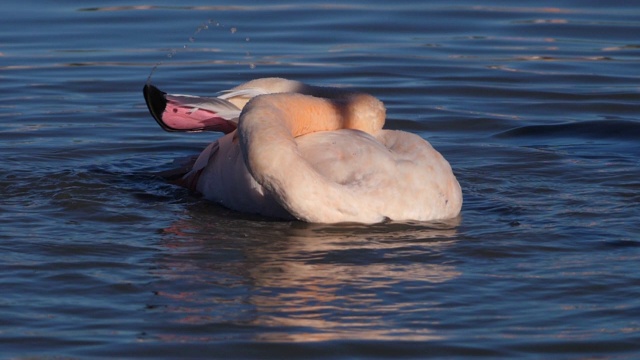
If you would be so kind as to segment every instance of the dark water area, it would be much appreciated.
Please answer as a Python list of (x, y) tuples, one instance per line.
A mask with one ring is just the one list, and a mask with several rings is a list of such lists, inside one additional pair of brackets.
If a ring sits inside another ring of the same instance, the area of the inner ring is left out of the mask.
[[(0, 33), (0, 357), (9, 359), (88, 358), (273, 358), (338, 359), (369, 358), (479, 358), (636, 359), (640, 354), (640, 3), (632, 1), (416, 1), (286, 2), (268, 6), (263, 2), (205, 2), (68, 1), (22, 1), (4, 5)], [(149, 115), (140, 91), (156, 64), (151, 81), (169, 92), (208, 95), (257, 77), (280, 76), (314, 84), (359, 89), (380, 98), (387, 106), (387, 127), (420, 134), (448, 159), (463, 189), (464, 203), (460, 218), (447, 222), (330, 226), (278, 221), (234, 213), (164, 181), (156, 174), (199, 152), (220, 135), (164, 133)]]

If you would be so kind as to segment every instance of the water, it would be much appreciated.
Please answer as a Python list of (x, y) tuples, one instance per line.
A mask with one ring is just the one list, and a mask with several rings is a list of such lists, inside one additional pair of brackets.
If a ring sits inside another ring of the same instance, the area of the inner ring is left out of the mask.
[[(597, 358), (630, 359), (640, 356), (640, 206), (640, 39), (640, 4), (632, 1), (475, 1), (361, 1), (330, 3), (307, 1), (265, 6), (263, 2), (223, 3), (196, 0), (184, 6), (168, 1), (66, 2), (23, 1), (4, 6), (0, 32), (0, 268), (0, 353), (2, 358), (332, 358), (405, 358), (452, 357)], [(388, 127), (414, 132), (428, 139), (449, 160), (462, 185), (465, 201), (460, 219), (446, 223), (326, 226), (276, 221), (233, 213), (166, 183), (153, 174), (200, 150), (217, 135), (164, 133), (148, 114), (140, 92), (153, 66), (160, 62), (152, 82), (170, 92), (209, 95), (255, 77), (282, 76), (315, 84), (353, 87), (372, 93), (388, 105)]]

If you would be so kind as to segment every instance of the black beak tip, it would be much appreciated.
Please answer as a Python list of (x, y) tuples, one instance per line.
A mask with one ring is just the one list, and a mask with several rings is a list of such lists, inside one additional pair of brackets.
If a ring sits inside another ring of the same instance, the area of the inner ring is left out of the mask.
[(150, 112), (154, 118), (157, 122), (162, 124), (162, 115), (166, 107), (167, 102), (165, 97), (166, 93), (163, 92), (156, 87), (150, 84), (145, 84), (143, 90), (143, 94), (148, 108)]

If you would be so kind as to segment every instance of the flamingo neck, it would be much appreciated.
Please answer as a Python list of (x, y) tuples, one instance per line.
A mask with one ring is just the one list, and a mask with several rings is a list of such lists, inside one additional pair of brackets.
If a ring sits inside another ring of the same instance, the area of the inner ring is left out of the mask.
[(386, 114), (383, 104), (373, 96), (367, 94), (345, 93), (340, 98), (329, 99), (291, 93), (274, 94), (258, 96), (250, 101), (243, 111), (241, 118), (254, 117), (257, 112), (269, 112), (278, 119), (269, 118), (268, 122), (283, 124), (288, 128), (292, 136), (295, 137), (318, 131), (331, 131), (341, 129), (355, 129), (374, 134), (383, 128)]
[(335, 222), (350, 218), (354, 221), (363, 222), (378, 222), (382, 217), (373, 210), (365, 210), (357, 208), (355, 196), (338, 184), (330, 181), (316, 171), (300, 154), (294, 137), (318, 131), (329, 131), (341, 129), (356, 129), (374, 134), (383, 127), (385, 110), (381, 102), (370, 95), (362, 94), (350, 94), (337, 99), (327, 99), (298, 94), (272, 94), (255, 97), (247, 104), (240, 115), (238, 131), (245, 163), (254, 179), (273, 194), (291, 214), (300, 219), (312, 222)]

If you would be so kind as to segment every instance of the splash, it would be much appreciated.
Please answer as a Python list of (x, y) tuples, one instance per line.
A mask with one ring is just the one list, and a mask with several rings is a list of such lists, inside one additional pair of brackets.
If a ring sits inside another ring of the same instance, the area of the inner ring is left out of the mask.
[[(186, 50), (189, 46), (191, 44), (195, 43), (199, 34), (213, 27), (223, 29), (227, 28), (225, 25), (218, 22), (213, 19), (210, 19), (198, 26), (188, 39), (188, 43), (186, 43), (180, 48), (172, 48), (166, 55), (166, 59), (173, 59), (177, 55), (180, 50)], [(156, 71), (165, 61), (160, 61), (153, 66), (146, 81), (146, 84), (150, 84), (153, 76)], [(234, 34), (238, 31), (236, 27), (231, 27), (229, 30), (230, 34)], [(252, 69), (255, 69), (255, 64), (252, 63), (248, 66)], [(251, 41), (248, 37), (244, 39), (247, 42)], [(248, 57), (250, 56), (249, 52), (245, 53)]]

